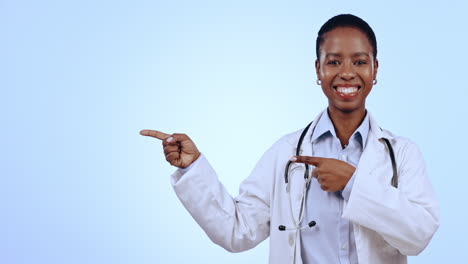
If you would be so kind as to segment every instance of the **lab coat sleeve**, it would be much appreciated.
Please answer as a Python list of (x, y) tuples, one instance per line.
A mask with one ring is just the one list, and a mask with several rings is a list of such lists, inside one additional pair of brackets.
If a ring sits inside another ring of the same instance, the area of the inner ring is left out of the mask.
[(171, 183), (179, 199), (195, 220), (201, 227), (212, 241), (231, 252), (238, 252), (250, 249), (254, 247), (269, 236), (270, 210), (270, 197), (274, 179), (275, 148), (271, 147), (261, 158), (248, 178), (243, 181), (240, 186), (239, 194), (235, 199), (231, 196), (219, 180), (217, 175), (203, 154), (192, 167), (184, 175), (178, 170), (171, 177)]
[(379, 182), (379, 175), (372, 175), (372, 171), (365, 177), (360, 174), (354, 183), (349, 200), (343, 212), (343, 217), (355, 223), (375, 231), (382, 236), (385, 241), (404, 255), (417, 255), (425, 248), (438, 228), (439, 222), (438, 204), (432, 187), (428, 178), (422, 154), (414, 143), (408, 142), (399, 154), (401, 158), (396, 160), (400, 162), (399, 171), (399, 188), (395, 188), (388, 183)]
[(350, 179), (341, 193), (342, 196), (344, 200), (348, 201), (349, 199), (350, 194), (352, 189), (353, 184), (356, 177), (354, 175), (356, 174), (354, 173)]

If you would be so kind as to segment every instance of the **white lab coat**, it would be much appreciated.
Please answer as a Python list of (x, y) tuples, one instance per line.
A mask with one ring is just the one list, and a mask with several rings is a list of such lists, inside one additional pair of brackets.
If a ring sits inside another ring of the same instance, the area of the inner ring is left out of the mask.
[[(344, 206), (342, 217), (352, 221), (359, 264), (406, 263), (406, 255), (417, 255), (425, 248), (438, 228), (439, 224), (438, 204), (432, 187), (429, 181), (422, 155), (417, 146), (408, 139), (396, 136), (385, 130), (381, 130), (370, 114), (370, 130), (367, 143), (357, 167), (354, 184), (348, 201)], [(192, 168), (183, 175), (179, 169), (171, 177), (171, 184), (182, 203), (213, 242), (233, 253), (251, 249), (270, 236), (270, 249), (269, 262), (281, 264), (290, 263), (302, 263), (301, 256), (300, 231), (278, 231), (278, 225), (293, 227), (284, 177), (285, 164), (294, 153), (302, 129), (282, 137), (265, 152), (248, 178), (242, 182), (238, 196), (233, 198), (218, 179), (217, 175), (203, 155), (197, 160)], [(291, 174), (291, 196), (294, 216), (297, 220), (302, 198), (304, 166), (300, 164), (292, 164), (301, 167)], [(390, 185), (393, 172), (388, 149), (381, 138), (389, 139), (394, 149), (398, 170), (398, 190)], [(305, 137), (302, 146), (302, 155), (311, 156), (311, 127)], [(311, 126), (317, 123), (318, 116)]]

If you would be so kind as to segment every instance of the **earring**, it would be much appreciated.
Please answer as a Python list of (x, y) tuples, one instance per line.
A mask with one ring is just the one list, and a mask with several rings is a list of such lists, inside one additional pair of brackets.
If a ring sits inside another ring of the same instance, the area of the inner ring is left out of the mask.
[(317, 85), (321, 85), (321, 83), (322, 83), (320, 79), (317, 79), (316, 81)]
[(374, 79), (373, 81), (373, 85), (376, 85), (377, 83), (377, 79)]

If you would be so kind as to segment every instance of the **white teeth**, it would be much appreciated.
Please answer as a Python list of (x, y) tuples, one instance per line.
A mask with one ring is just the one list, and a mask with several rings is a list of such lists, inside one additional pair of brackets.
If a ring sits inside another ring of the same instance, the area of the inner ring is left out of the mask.
[(358, 88), (356, 87), (336, 87), (337, 91), (344, 94), (348, 94), (353, 93), (358, 91)]

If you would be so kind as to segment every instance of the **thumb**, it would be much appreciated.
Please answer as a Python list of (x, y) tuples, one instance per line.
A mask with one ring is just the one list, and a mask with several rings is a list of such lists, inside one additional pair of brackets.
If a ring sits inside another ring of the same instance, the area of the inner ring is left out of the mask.
[(175, 133), (169, 136), (171, 137), (166, 139), (166, 141), (170, 142), (172, 144), (176, 143), (182, 147), (182, 151), (185, 151), (183, 150), (190, 152), (196, 149), (194, 142), (191, 139), (188, 135), (184, 134)]

